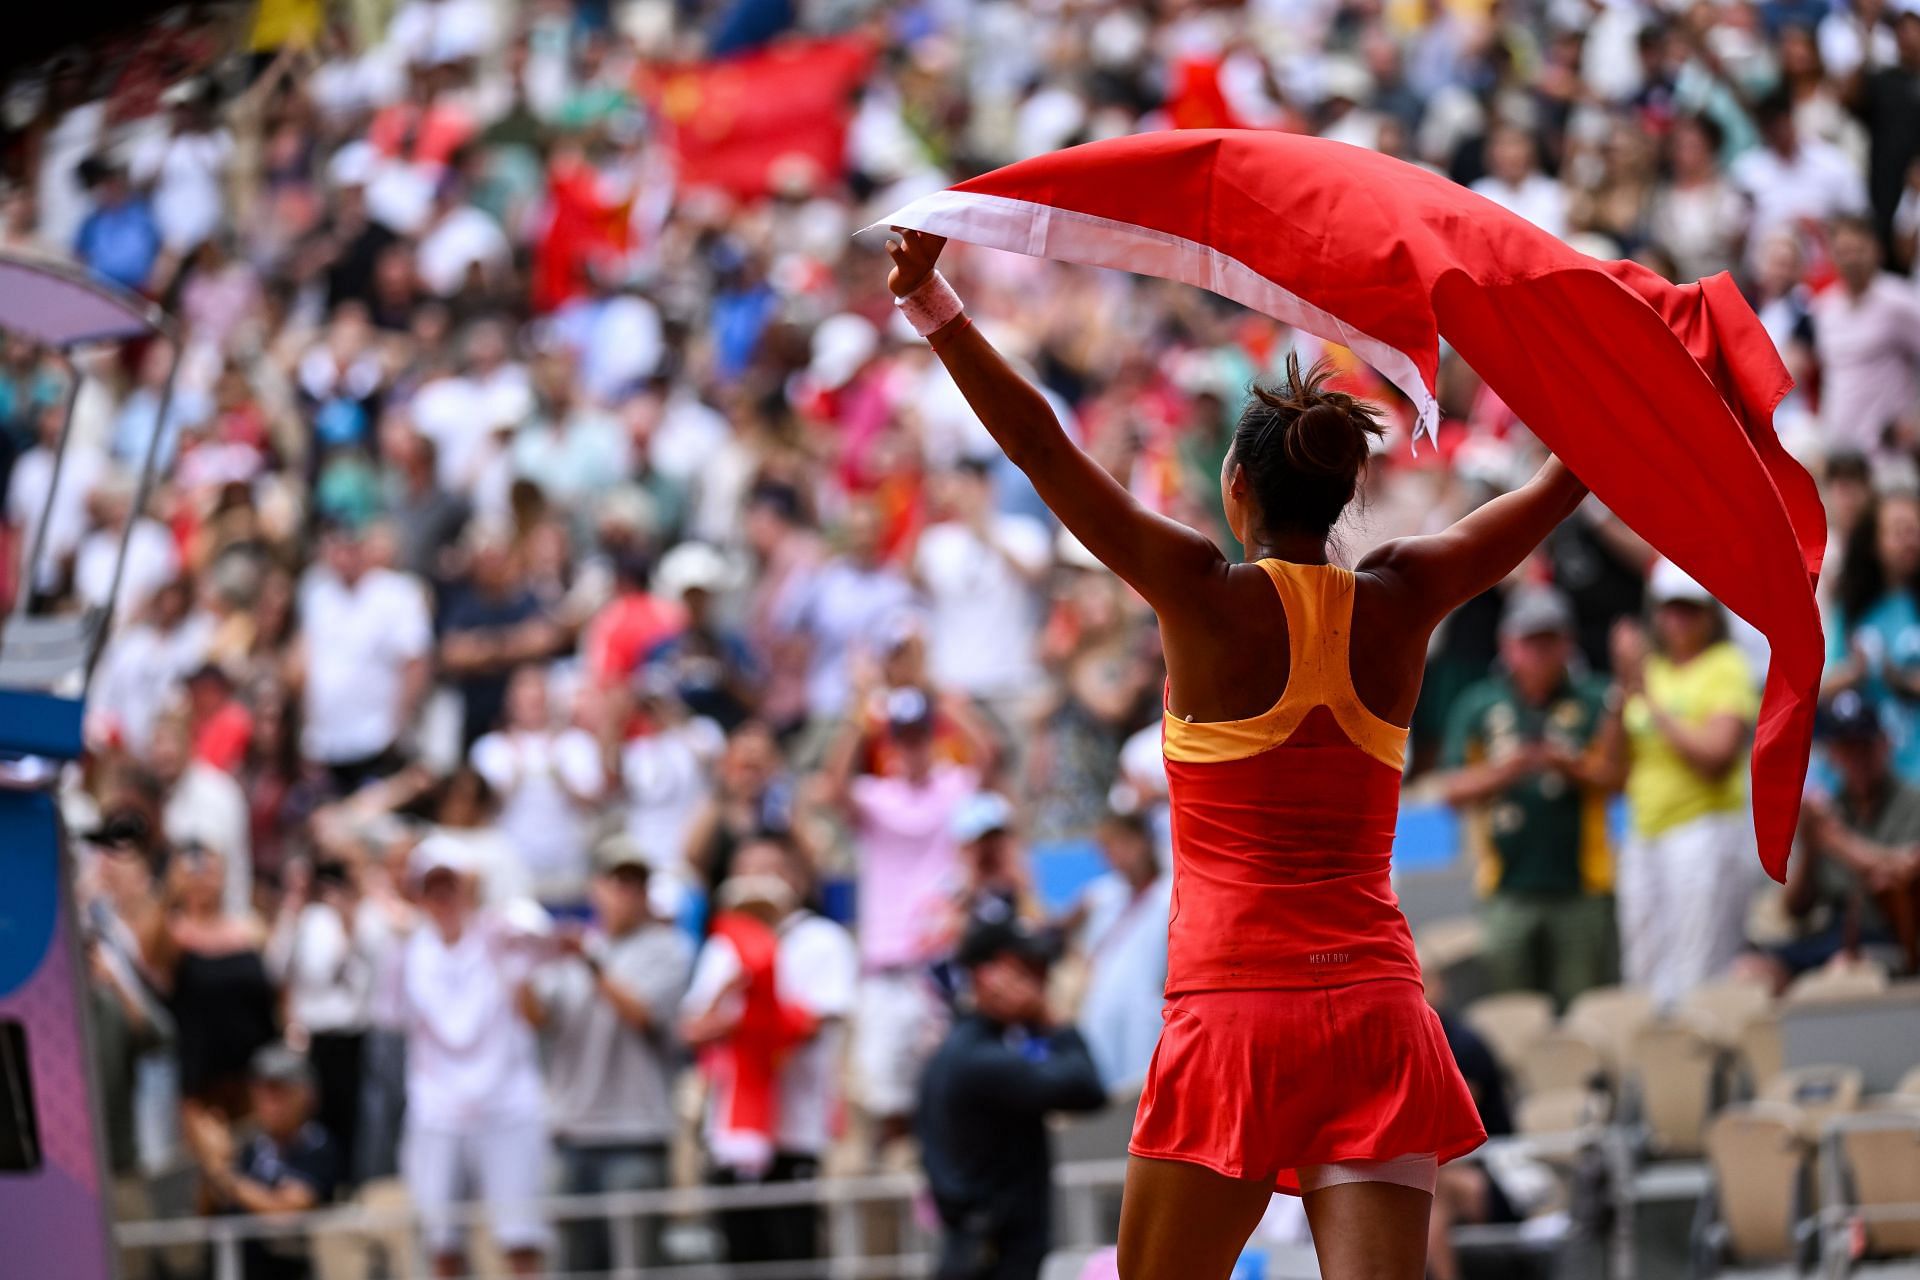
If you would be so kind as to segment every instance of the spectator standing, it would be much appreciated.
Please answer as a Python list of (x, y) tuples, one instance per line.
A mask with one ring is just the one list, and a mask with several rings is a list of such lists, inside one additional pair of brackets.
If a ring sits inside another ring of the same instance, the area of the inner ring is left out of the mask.
[[(669, 1145), (677, 1128), (673, 1094), (678, 1061), (674, 1022), (691, 969), (692, 951), (685, 934), (654, 917), (648, 897), (649, 866), (640, 849), (623, 833), (605, 839), (594, 851), (595, 872), (591, 888), (595, 922), (593, 932), (563, 936), (563, 955), (540, 969), (520, 1000), (528, 1019), (548, 1038), (551, 1121), (560, 1163), (560, 1194), (594, 1194), (655, 1189), (669, 1184)], [(612, 1267), (613, 1255), (605, 1224), (580, 1220), (564, 1229), (564, 1269), (597, 1273)], [(658, 1251), (643, 1245), (634, 1256), (645, 1267)]]
[(1171, 877), (1162, 864), (1155, 835), (1146, 819), (1138, 814), (1112, 813), (1101, 822), (1097, 840), (1109, 869), (1088, 886), (1079, 905), (1080, 941), (1087, 960), (1087, 981), (1077, 1020), (1107, 1090), (1115, 1092), (1137, 1088), (1143, 1081), (1160, 1033), (1167, 960), (1167, 930), (1171, 901)]
[(422, 587), (415, 579), (371, 563), (362, 531), (337, 523), (322, 535), (323, 564), (315, 568), (302, 585), (299, 604), (304, 678), (304, 734), (306, 755), (328, 768), (339, 791), (349, 794), (370, 781), (391, 775), (403, 764), (401, 742), (423, 704), (429, 678), (432, 631)]
[(1866, 186), (1859, 172), (1838, 148), (1822, 140), (1800, 138), (1789, 93), (1782, 88), (1765, 98), (1755, 110), (1764, 145), (1747, 150), (1732, 164), (1731, 177), (1753, 202), (1749, 246), (1756, 250), (1778, 231), (1794, 232), (1805, 242), (1810, 231), (1841, 215), (1866, 213), (1868, 205)]
[(183, 706), (164, 713), (156, 725), (149, 750), (149, 765), (167, 793), (162, 819), (165, 837), (178, 848), (193, 844), (207, 849), (223, 861), (224, 911), (237, 919), (253, 912), (253, 864), (251, 854), (251, 817), (246, 796), (233, 775), (196, 757), (187, 709)]
[(408, 861), (424, 917), (401, 951), (400, 989), (407, 1029), (406, 1108), (401, 1164), (408, 1191), (422, 1220), (436, 1275), (449, 1278), (465, 1274), (459, 1226), (447, 1216), (465, 1186), (475, 1186), (489, 1213), (491, 1232), (516, 1277), (540, 1274), (547, 1230), (532, 1206), (541, 1194), (549, 1152), (544, 1099), (535, 1038), (515, 999), (523, 964), (503, 919), (479, 908), (478, 891), (459, 846), (436, 836), (420, 842)]
[(580, 907), (584, 902), (588, 876), (588, 826), (605, 789), (606, 778), (598, 746), (591, 734), (579, 728), (555, 726), (549, 702), (547, 672), (530, 664), (514, 671), (506, 687), (504, 725), (474, 743), (469, 761), (499, 800), (498, 824), (532, 883), (534, 896), (551, 909)]
[(1532, 135), (1518, 126), (1502, 125), (1491, 131), (1485, 144), (1489, 174), (1473, 184), (1473, 190), (1553, 235), (1564, 237), (1569, 230), (1566, 194), (1558, 182), (1538, 171), (1538, 146)]
[(807, 640), (800, 628), (801, 607), (823, 555), (817, 536), (801, 522), (801, 496), (789, 485), (763, 482), (749, 493), (743, 515), (745, 541), (757, 563), (758, 573), (747, 600), (746, 623), (747, 639), (768, 674), (760, 712), (776, 730), (784, 733), (804, 723), (807, 713)]
[(503, 531), (476, 526), (468, 538), (469, 557), (467, 579), (449, 591), (440, 622), (439, 670), (454, 683), (462, 702), (462, 747), (469, 749), (484, 735), (502, 726), (510, 678), (519, 666), (546, 661), (563, 647), (566, 637), (527, 584), (522, 558)]
[[(628, 832), (659, 874), (653, 886), (655, 905), (665, 914), (676, 914), (689, 875), (688, 852), (699, 818), (713, 792), (714, 772), (726, 747), (726, 737), (715, 722), (689, 713), (665, 674), (657, 671), (643, 676), (641, 692), (633, 704), (611, 697), (603, 747), (609, 772), (619, 780)], [(624, 705), (634, 706), (632, 716), (617, 714)]]
[(144, 958), (165, 996), (177, 1030), (176, 1045), (183, 1126), (190, 1128), (197, 1114), (211, 1112), (231, 1121), (248, 1115), (247, 1068), (253, 1053), (279, 1037), (278, 996), (264, 962), (265, 931), (254, 916), (229, 910), (225, 905), (226, 861), (202, 846), (187, 844), (174, 849), (167, 871), (167, 906), (151, 924)]
[(822, 567), (798, 602), (792, 625), (810, 641), (806, 686), (808, 714), (816, 725), (830, 725), (850, 703), (852, 663), (884, 629), (891, 618), (908, 610), (915, 603), (912, 588), (899, 571), (881, 560), (883, 528), (880, 513), (870, 501), (851, 505), (842, 526), (843, 551)]
[(1920, 291), (1912, 282), (1881, 270), (1881, 249), (1871, 223), (1863, 218), (1844, 218), (1833, 223), (1831, 250), (1839, 281), (1815, 297), (1811, 311), (1817, 353), (1823, 368), (1820, 421), (1828, 449), (1856, 451), (1877, 458), (1920, 441)]
[(1890, 63), (1866, 71), (1853, 86), (1854, 107), (1869, 136), (1868, 181), (1878, 233), (1886, 242), (1890, 237), (1903, 190), (1911, 184), (1912, 165), (1920, 158), (1920, 12), (1910, 2), (1890, 5), (1895, 57)]
[(929, 1184), (943, 1227), (938, 1280), (1035, 1280), (1051, 1247), (1052, 1154), (1045, 1119), (1056, 1111), (1096, 1111), (1108, 1101), (1096, 1066), (1080, 1033), (1055, 1021), (1045, 998), (1049, 950), (1037, 934), (1012, 920), (977, 925), (963, 941), (957, 959), (971, 979), (971, 1003), (929, 1062), (919, 1093), (916, 1124)]
[[(342, 1167), (325, 1129), (314, 1120), (317, 1078), (305, 1058), (282, 1044), (264, 1046), (251, 1058), (249, 1086), (253, 1131), (242, 1143), (224, 1120), (207, 1113), (198, 1118), (190, 1135), (203, 1179), (203, 1202), (211, 1213), (257, 1216), (296, 1214), (322, 1207), (332, 1199)], [(270, 1240), (248, 1240), (242, 1248), (242, 1271), (248, 1280), (308, 1280), (314, 1273), (306, 1242), (296, 1236)]]
[(1623, 973), (1627, 983), (1648, 989), (1666, 1007), (1720, 973), (1739, 953), (1755, 871), (1744, 762), (1759, 702), (1748, 661), (1726, 637), (1726, 625), (1717, 603), (1676, 565), (1662, 560), (1654, 569), (1648, 589), (1654, 612), (1652, 645), (1637, 624), (1624, 620), (1615, 635), (1614, 658), (1629, 756), (1626, 790), (1632, 813), (1632, 834), (1620, 854), (1618, 897)]
[(82, 163), (82, 179), (94, 199), (94, 207), (80, 226), (74, 252), (90, 270), (116, 284), (137, 292), (143, 290), (152, 276), (162, 249), (161, 233), (148, 201), (134, 190), (123, 167), (106, 159), (94, 158)]
[(1605, 682), (1574, 674), (1573, 613), (1568, 601), (1551, 587), (1519, 588), (1499, 625), (1503, 670), (1464, 692), (1450, 716), (1440, 787), (1450, 803), (1463, 811), (1483, 899), (1484, 953), (1495, 990), (1544, 991), (1563, 1009), (1584, 990), (1617, 981), (1617, 937), (1612, 898), (1613, 860), (1607, 814), (1608, 802), (1623, 780), (1624, 752), (1618, 717), (1609, 710)]
[(269, 973), (286, 991), (288, 1035), (305, 1044), (318, 1089), (317, 1121), (326, 1132), (336, 1159), (336, 1176), (342, 1186), (353, 1185), (363, 1086), (363, 1071), (378, 943), (365, 935), (382, 927), (378, 911), (363, 910), (356, 865), (335, 856), (310, 865), (299, 861), (289, 868), (276, 921), (265, 954)]
[(179, 579), (156, 590), (142, 615), (114, 637), (104, 656), (89, 707), (98, 735), (115, 739), (136, 757), (148, 754), (156, 726), (184, 679), (205, 661), (214, 630), (212, 618), (193, 610), (191, 584)]
[(1898, 966), (1910, 973), (1920, 966), (1920, 790), (1893, 775), (1890, 746), (1871, 702), (1854, 690), (1835, 695), (1823, 710), (1818, 727), (1825, 754), (1839, 781), (1831, 794), (1815, 791), (1806, 804), (1801, 841), (1790, 863), (1785, 906), (1791, 915), (1811, 926), (1808, 933), (1772, 953), (1778, 986), (1799, 973), (1858, 956), (1863, 947), (1891, 951)]
[(984, 701), (997, 710), (1004, 724), (1024, 724), (1031, 716), (1033, 697), (1042, 684), (1036, 644), (1040, 615), (1037, 590), (1051, 566), (1051, 540), (1045, 527), (1032, 516), (1001, 513), (996, 506), (990, 466), (984, 459), (967, 458), (944, 480), (945, 517), (922, 531), (912, 562), (913, 574), (927, 597), (930, 672), (936, 684)]
[(1920, 782), (1920, 711), (1911, 694), (1920, 689), (1920, 495), (1906, 491), (1885, 493), (1869, 506), (1849, 539), (1835, 587), (1834, 607), (1827, 626), (1827, 664), (1822, 691), (1830, 695), (1846, 689), (1858, 689), (1874, 707), (1891, 747), (1894, 771), (1903, 781)]
[(906, 1134), (920, 1070), (936, 1041), (939, 1010), (925, 969), (933, 957), (925, 923), (934, 916), (958, 879), (959, 861), (952, 830), (953, 818), (963, 802), (979, 788), (979, 774), (969, 768), (935, 762), (931, 704), (920, 690), (895, 690), (887, 699), (887, 735), (901, 765), (900, 773), (884, 776), (852, 773), (863, 735), (856, 724), (843, 731), (827, 763), (827, 787), (850, 816), (855, 844), (862, 976), (853, 1065), (861, 1102), (880, 1125), (882, 1142)]

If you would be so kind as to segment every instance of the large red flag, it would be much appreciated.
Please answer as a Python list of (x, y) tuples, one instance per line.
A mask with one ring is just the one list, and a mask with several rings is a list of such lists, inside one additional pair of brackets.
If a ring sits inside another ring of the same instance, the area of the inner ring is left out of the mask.
[(1812, 480), (1777, 444), (1770, 413), (1792, 383), (1756, 319), (1726, 276), (1678, 287), (1633, 264), (1597, 262), (1443, 176), (1346, 144), (1273, 132), (1180, 131), (1111, 139), (1020, 162), (913, 202), (884, 221), (1002, 249), (1151, 274), (1200, 286), (1353, 350), (1411, 397), (1429, 434), (1439, 419), (1434, 387), (1443, 336), (1532, 430), (1623, 520), (1768, 637), (1773, 654), (1751, 763), (1760, 857), (1771, 875), (1783, 879), (1808, 757), (1824, 645), (1813, 588), (1825, 539), (1824, 517)]
[(677, 160), (679, 180), (684, 187), (717, 189), (747, 200), (767, 193), (785, 170), (801, 171), (817, 183), (834, 183), (843, 175), (852, 91), (864, 81), (873, 56), (872, 43), (859, 35), (827, 38), (783, 40), (748, 53), (705, 63), (671, 67), (649, 76), (648, 94), (666, 128)]

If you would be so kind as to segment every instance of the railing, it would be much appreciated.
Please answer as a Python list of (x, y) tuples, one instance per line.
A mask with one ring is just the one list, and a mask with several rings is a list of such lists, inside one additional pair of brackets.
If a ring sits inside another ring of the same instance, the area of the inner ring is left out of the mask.
[[(610, 1224), (612, 1271), (591, 1273), (594, 1280), (645, 1276), (649, 1280), (881, 1280), (930, 1275), (934, 1259), (927, 1249), (876, 1257), (866, 1252), (863, 1213), (871, 1205), (894, 1205), (910, 1228), (911, 1208), (924, 1189), (924, 1178), (912, 1172), (730, 1187), (690, 1187), (543, 1198), (529, 1206), (550, 1223), (603, 1222)], [(370, 1238), (404, 1236), (416, 1250), (420, 1215), (412, 1206), (377, 1207), (352, 1205), (300, 1214), (190, 1218), (122, 1223), (114, 1232), (120, 1248), (140, 1251), (203, 1246), (212, 1250), (214, 1280), (243, 1280), (242, 1251), (246, 1241), (310, 1240), (332, 1234)], [(633, 1225), (646, 1220), (816, 1205), (827, 1219), (827, 1258), (776, 1262), (642, 1266)], [(1060, 1244), (1088, 1247), (1101, 1242), (1098, 1193), (1119, 1188), (1125, 1177), (1125, 1159), (1068, 1163), (1055, 1169), (1055, 1184), (1061, 1198)], [(447, 1209), (445, 1217), (470, 1231), (488, 1218), (485, 1204), (467, 1203)], [(417, 1255), (399, 1262), (405, 1277), (427, 1272)], [(567, 1280), (568, 1273), (550, 1271), (550, 1280)], [(570, 1280), (589, 1280), (583, 1272)]]

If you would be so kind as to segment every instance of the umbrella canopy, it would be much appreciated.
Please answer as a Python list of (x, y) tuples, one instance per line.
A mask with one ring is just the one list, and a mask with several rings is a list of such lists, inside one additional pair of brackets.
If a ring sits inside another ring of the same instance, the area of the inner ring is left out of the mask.
[(66, 264), (0, 255), (0, 330), (23, 334), (42, 344), (60, 349), (91, 342), (129, 340), (166, 328), (161, 313), (143, 299)]

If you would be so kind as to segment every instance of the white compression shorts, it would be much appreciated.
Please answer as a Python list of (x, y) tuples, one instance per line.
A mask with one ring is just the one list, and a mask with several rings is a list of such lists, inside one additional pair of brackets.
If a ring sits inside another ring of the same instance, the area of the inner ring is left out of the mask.
[(1363, 1160), (1305, 1166), (1296, 1171), (1302, 1193), (1307, 1194), (1328, 1187), (1357, 1182), (1384, 1182), (1413, 1188), (1433, 1195), (1437, 1180), (1438, 1161), (1434, 1153), (1401, 1156), (1386, 1160)]

